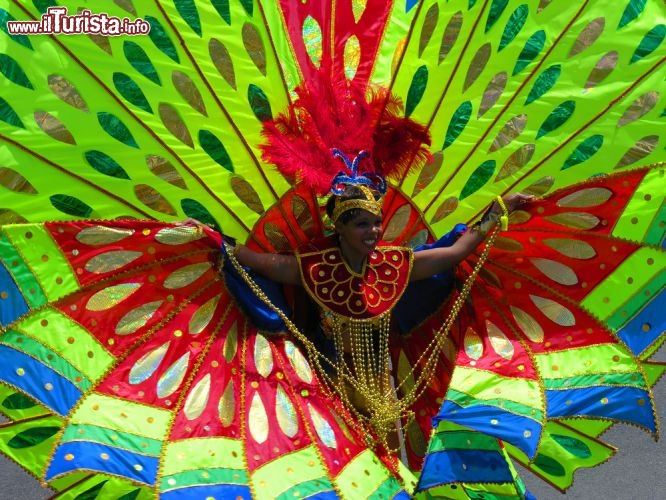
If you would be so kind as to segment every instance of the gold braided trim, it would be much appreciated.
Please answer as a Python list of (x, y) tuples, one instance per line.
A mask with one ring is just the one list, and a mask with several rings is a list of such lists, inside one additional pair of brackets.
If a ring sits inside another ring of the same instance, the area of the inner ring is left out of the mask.
[(341, 200), (336, 200), (331, 218), (334, 224), (342, 214), (350, 210), (359, 208), (367, 211), (375, 215), (381, 215), (382, 209), (382, 204), (381, 200), (376, 200), (371, 190), (366, 186), (357, 186), (363, 193), (366, 199), (358, 198), (360, 199)]

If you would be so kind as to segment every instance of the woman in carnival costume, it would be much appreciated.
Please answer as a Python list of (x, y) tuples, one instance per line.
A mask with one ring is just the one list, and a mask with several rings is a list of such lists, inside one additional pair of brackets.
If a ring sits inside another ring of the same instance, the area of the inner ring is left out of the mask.
[[(627, 422), (658, 432), (651, 389), (665, 367), (648, 359), (664, 342), (663, 305), (663, 167), (659, 166), (660, 77), (663, 7), (631, 0), (623, 12), (609, 13), (598, 1), (569, 7), (542, 2), (391, 2), (368, 0), (318, 8), (317, 2), (114, 3), (108, 13), (144, 17), (151, 25), (150, 37), (18, 36), (4, 29), (9, 20), (39, 18), (40, 10), (16, 2), (1, 10), (4, 77), (0, 113), (2, 139), (0, 273), (0, 409), (9, 421), (0, 428), (0, 449), (64, 498), (336, 497), (347, 498), (528, 498), (512, 464), (516, 461), (562, 491), (571, 485), (576, 469), (602, 464), (615, 452), (598, 437), (615, 422)], [(238, 245), (205, 225), (166, 223), (187, 217), (200, 220), (244, 241)], [(441, 237), (451, 218), (472, 222)], [(328, 227), (321, 200), (333, 186)], [(609, 48), (601, 59), (588, 57), (595, 43)], [(499, 196), (517, 188), (538, 198)], [(591, 71), (585, 84), (573, 82), (583, 66)], [(429, 147), (430, 136), (444, 142), (440, 149)], [(359, 189), (346, 200), (343, 186)], [(621, 36), (603, 35), (611, 24)]]

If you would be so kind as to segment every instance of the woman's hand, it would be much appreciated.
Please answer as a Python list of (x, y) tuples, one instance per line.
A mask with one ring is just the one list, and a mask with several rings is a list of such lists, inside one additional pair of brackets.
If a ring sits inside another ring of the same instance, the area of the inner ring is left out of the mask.
[[(502, 197), (503, 202), (509, 214), (516, 210), (523, 205), (535, 199), (535, 196), (523, 193), (518, 192)], [(498, 215), (502, 215), (502, 209), (497, 202), (494, 202), (491, 211)]]

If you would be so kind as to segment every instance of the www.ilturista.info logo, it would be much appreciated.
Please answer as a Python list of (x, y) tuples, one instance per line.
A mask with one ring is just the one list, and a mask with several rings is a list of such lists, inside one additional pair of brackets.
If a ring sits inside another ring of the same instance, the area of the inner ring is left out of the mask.
[(150, 23), (142, 19), (131, 20), (127, 18), (121, 18), (107, 15), (106, 13), (94, 14), (89, 10), (85, 9), (76, 15), (67, 15), (67, 7), (56, 6), (48, 8), (39, 21), (7, 21), (7, 27), (10, 34), (34, 35), (45, 34), (93, 34), (107, 36), (132, 35), (144, 35), (150, 33)]

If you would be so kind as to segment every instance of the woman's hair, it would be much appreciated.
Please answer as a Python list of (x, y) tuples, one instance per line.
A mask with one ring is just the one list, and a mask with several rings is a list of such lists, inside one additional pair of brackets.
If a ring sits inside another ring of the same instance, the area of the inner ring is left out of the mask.
[[(326, 205), (326, 212), (329, 218), (333, 219), (333, 213), (337, 202), (358, 199), (367, 199), (365, 194), (359, 187), (351, 185), (353, 186), (348, 186), (342, 194), (338, 195), (331, 194), (328, 199)], [(339, 215), (338, 220), (343, 224), (345, 224), (358, 215), (362, 209), (360, 208), (352, 208)], [(378, 201), (381, 197), (379, 193), (373, 192), (375, 200)]]

